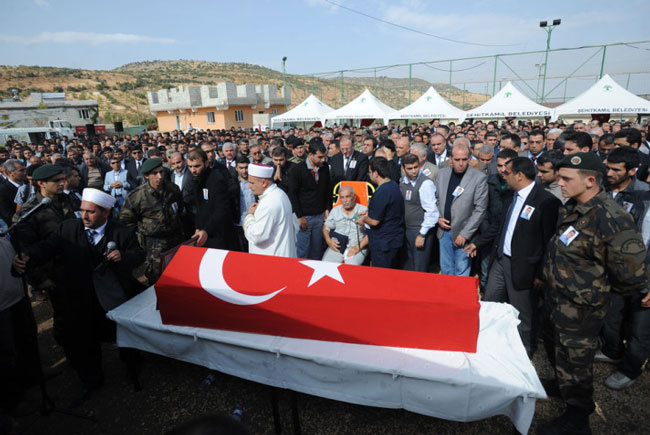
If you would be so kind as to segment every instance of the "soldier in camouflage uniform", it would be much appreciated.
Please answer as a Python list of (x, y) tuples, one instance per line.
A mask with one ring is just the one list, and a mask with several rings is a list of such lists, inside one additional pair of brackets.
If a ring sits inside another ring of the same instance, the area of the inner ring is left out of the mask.
[(599, 157), (592, 153), (578, 153), (566, 156), (559, 163), (559, 184), (565, 197), (571, 198), (560, 211), (559, 225), (547, 248), (544, 275), (547, 285), (545, 331), (545, 345), (555, 372), (560, 394), (567, 406), (565, 414), (540, 428), (542, 434), (591, 434), (588, 416), (595, 410), (593, 398), (593, 362), (597, 347), (597, 339), (609, 306), (609, 291), (625, 294), (638, 292), (647, 285), (646, 255), (644, 243), (631, 216), (606, 193), (600, 190), (600, 182), (605, 169)]
[(129, 194), (119, 215), (120, 222), (131, 227), (136, 227), (140, 244), (147, 254), (144, 266), (144, 274), (149, 284), (155, 284), (161, 273), (160, 257), (161, 253), (183, 242), (183, 229), (181, 217), (184, 210), (184, 205), (182, 195), (178, 187), (174, 184), (165, 180), (161, 158), (154, 158), (146, 160), (142, 167), (142, 173), (148, 181)]
[[(21, 252), (35, 243), (46, 238), (66, 219), (76, 217), (74, 211), (75, 209), (68, 196), (63, 192), (65, 180), (62, 166), (48, 164), (40, 167), (33, 174), (33, 179), (38, 185), (35, 195), (27, 201), (13, 217), (13, 222), (17, 222), (22, 217), (40, 204), (45, 197), (52, 199), (48, 205), (43, 206), (27, 219), (19, 224), (12, 232), (12, 240), (17, 252)], [(27, 275), (27, 281), (32, 287), (32, 296), (37, 300), (44, 300), (48, 292), (52, 293), (54, 281), (53, 259), (41, 267), (30, 270)], [(56, 304), (55, 294), (51, 303)], [(56, 316), (56, 307), (53, 307), (55, 311)]]

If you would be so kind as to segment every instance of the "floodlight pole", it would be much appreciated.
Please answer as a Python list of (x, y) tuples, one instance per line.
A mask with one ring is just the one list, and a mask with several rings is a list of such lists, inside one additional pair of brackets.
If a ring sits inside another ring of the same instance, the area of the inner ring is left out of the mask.
[(287, 58), (286, 56), (282, 58), (282, 64), (283, 84), (284, 88), (283, 91), (284, 111), (287, 112), (287, 106), (288, 108), (287, 99), (287, 87), (286, 66), (286, 62)]
[(545, 94), (545, 88), (547, 72), (548, 58), (550, 47), (551, 34), (555, 27), (557, 27), (562, 22), (558, 19), (555, 19), (551, 25), (547, 25), (547, 22), (545, 21), (540, 22), (540, 27), (544, 29), (547, 33), (547, 38), (545, 56), (544, 68), (544, 72), (542, 84), (542, 91), (540, 101), (542, 103), (544, 102)]

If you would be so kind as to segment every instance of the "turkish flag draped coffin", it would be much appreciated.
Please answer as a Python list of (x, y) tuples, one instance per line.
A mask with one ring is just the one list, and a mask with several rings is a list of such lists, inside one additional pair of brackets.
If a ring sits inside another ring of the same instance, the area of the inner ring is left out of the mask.
[(178, 251), (155, 286), (161, 316), (164, 324), (220, 329), (316, 340), (423, 349), (476, 352), (479, 324), (479, 307), (476, 278), (461, 277), (349, 265), (183, 246)]

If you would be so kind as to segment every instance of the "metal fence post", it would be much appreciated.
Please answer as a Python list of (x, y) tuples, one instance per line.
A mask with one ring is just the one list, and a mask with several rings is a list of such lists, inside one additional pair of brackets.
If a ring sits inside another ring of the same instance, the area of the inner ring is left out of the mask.
[(377, 94), (377, 76), (376, 74), (377, 70), (378, 69), (374, 68), (374, 91), (375, 97)]
[(341, 94), (340, 99), (341, 97), (340, 105), (342, 106), (344, 103), (344, 72), (342, 71), (340, 71), (340, 86), (341, 86), (340, 90)]
[(602, 50), (603, 48), (603, 53), (602, 58), (600, 71), (599, 78), (601, 78), (603, 77), (605, 61), (606, 57), (606, 51), (607, 45), (603, 45)]
[(494, 62), (493, 82), (492, 96), (494, 96), (496, 92), (496, 81), (497, 69), (498, 59), (498, 55), (495, 55)]
[(408, 103), (411, 104), (412, 98), (412, 64), (409, 64), (409, 80), (408, 99)]
[(453, 64), (453, 60), (450, 60), (449, 63), (449, 83), (448, 102), (452, 103), (451, 102), (452, 88), (452, 76)]

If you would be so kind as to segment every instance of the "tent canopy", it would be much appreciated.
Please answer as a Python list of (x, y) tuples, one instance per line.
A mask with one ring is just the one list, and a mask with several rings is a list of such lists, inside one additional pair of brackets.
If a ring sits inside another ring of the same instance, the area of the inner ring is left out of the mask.
[(395, 110), (382, 102), (367, 89), (350, 103), (329, 113), (324, 117), (328, 120), (359, 119), (382, 119), (386, 125)]
[(553, 111), (549, 108), (538, 104), (528, 98), (522, 93), (509, 81), (497, 94), (481, 106), (465, 112), (466, 118), (498, 118), (521, 117), (550, 117)]
[(281, 123), (298, 122), (314, 122), (319, 121), (324, 124), (325, 115), (334, 110), (334, 109), (322, 102), (315, 96), (312, 94), (298, 105), (292, 109), (285, 113), (274, 117), (270, 120), (272, 125)]
[(566, 103), (555, 108), (554, 120), (561, 115), (604, 114), (613, 114), (650, 113), (650, 101), (637, 96), (621, 86), (606, 73), (603, 77), (584, 92)]
[(459, 119), (461, 123), (465, 118), (465, 112), (449, 103), (431, 86), (425, 93), (414, 102), (408, 106), (391, 114), (390, 119)]

